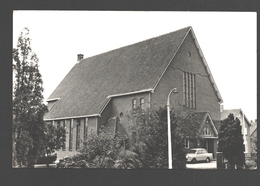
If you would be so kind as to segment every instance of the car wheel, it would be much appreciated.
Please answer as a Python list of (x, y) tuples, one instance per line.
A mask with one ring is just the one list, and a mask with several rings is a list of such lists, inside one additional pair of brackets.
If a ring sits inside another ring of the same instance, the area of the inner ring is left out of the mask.
[(196, 163), (196, 159), (194, 157), (191, 162), (194, 163)]
[(208, 156), (206, 159), (206, 162), (210, 162), (210, 158)]

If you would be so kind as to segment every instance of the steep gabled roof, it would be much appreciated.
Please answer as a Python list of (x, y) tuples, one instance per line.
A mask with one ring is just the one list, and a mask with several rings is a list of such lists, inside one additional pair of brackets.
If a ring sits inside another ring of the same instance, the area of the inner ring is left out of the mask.
[(53, 92), (48, 99), (60, 98), (55, 105), (45, 116), (45, 120), (58, 118), (98, 114), (106, 103), (108, 95), (132, 92), (152, 88), (154, 87), (158, 79), (161, 75), (173, 56), (177, 51), (182, 42), (190, 29), (189, 27), (183, 29), (167, 34), (114, 50), (82, 60), (76, 64)]
[(244, 113), (243, 113), (242, 109), (226, 109), (222, 111), (221, 114), (221, 120), (222, 120), (228, 117), (228, 116), (231, 112), (234, 116), (234, 117), (238, 117), (236, 116), (241, 114), (242, 115), (244, 114), (245, 121), (246, 121), (250, 128), (251, 124)]
[[(45, 120), (59, 119), (88, 116), (99, 116), (105, 106), (111, 98), (111, 95), (118, 95), (133, 92), (148, 91), (152, 91), (157, 85), (171, 61), (189, 32), (191, 31), (193, 37), (196, 38), (190, 26), (167, 34), (156, 37), (134, 44), (117, 49), (98, 55), (84, 59), (77, 63), (75, 65), (54, 91), (50, 96), (47, 101), (59, 98), (50, 110), (44, 117)], [(220, 101), (223, 101), (217, 89), (211, 76), (209, 77)], [(207, 65), (203, 57), (203, 55), (200, 50), (205, 67)], [(207, 70), (210, 76), (210, 71)]]
[(213, 120), (212, 119), (209, 113), (207, 112), (195, 112), (191, 114), (191, 118), (192, 117), (194, 122), (197, 122), (201, 124), (202, 125), (204, 125), (207, 120), (208, 118), (209, 120), (209, 124), (212, 128), (212, 129), (217, 137), (218, 135), (218, 131)]

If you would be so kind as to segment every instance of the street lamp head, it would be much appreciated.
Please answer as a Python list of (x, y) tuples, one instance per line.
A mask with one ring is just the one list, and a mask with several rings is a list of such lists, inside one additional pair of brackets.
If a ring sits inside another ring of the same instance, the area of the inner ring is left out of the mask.
[(173, 91), (173, 93), (180, 93), (176, 90), (178, 89), (176, 87)]

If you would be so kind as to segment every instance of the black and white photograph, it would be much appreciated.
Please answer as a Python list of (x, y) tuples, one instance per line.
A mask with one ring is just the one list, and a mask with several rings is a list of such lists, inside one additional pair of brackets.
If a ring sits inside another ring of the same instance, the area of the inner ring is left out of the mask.
[(257, 169), (257, 12), (202, 11), (93, 11), (35, 10), (13, 10), (12, 93), (12, 168), (79, 169), (156, 169), (223, 170), (227, 169), (253, 171)]

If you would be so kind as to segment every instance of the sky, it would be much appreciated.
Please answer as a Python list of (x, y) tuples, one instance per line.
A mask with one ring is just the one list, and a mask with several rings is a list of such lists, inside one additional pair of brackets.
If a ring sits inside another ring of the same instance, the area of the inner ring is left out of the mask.
[(37, 55), (39, 59), (40, 72), (42, 75), (44, 91), (44, 99), (46, 100), (71, 69), (77, 63), (77, 54), (84, 54), (84, 58), (92, 56), (131, 44), (174, 31), (191, 25), (198, 41), (223, 100), (224, 109), (237, 109), (241, 108), (249, 120), (255, 120), (257, 117), (257, 60), (256, 56), (257, 36), (257, 14), (254, 12), (179, 12), (174, 11), (170, 12), (136, 11), (24, 11), (13, 11), (13, 47), (16, 47), (17, 41), (20, 33), (25, 26), (30, 30), (31, 45), (32, 49)]

